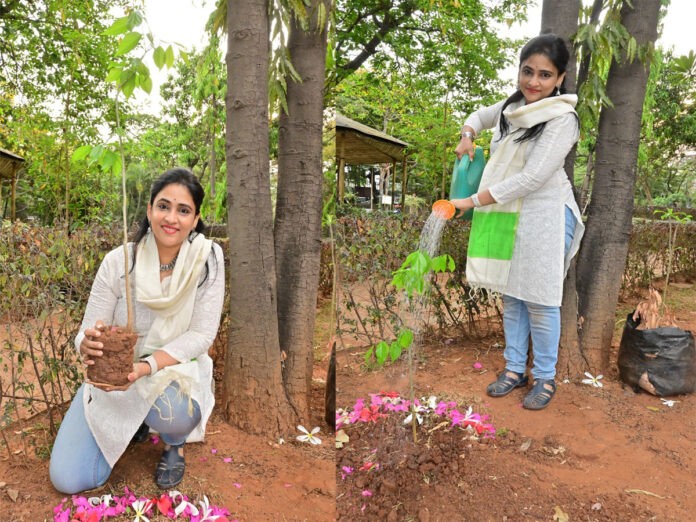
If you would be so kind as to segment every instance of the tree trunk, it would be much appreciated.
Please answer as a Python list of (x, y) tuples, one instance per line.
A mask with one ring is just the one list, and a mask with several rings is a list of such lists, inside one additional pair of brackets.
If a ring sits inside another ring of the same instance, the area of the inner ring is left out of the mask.
[(227, 16), (228, 27), (226, 121), (226, 139), (230, 298), (229, 341), (223, 381), (223, 411), (227, 421), (247, 432), (273, 437), (290, 431), (297, 420), (291, 411), (282, 384), (276, 297), (276, 277), (270, 192), (268, 114), (269, 8), (267, 0), (229, 0)]
[[(594, 186), (588, 212), (588, 223), (578, 262), (579, 309), (582, 322), (580, 337), (581, 346), (593, 372), (603, 373), (608, 368), (616, 307), (629, 244), (638, 153), (643, 105), (650, 65), (637, 60), (629, 63), (624, 53), (620, 62), (612, 61), (607, 80), (607, 94), (614, 104), (613, 108), (603, 107), (600, 117), (596, 153)], [(634, 0), (632, 8), (625, 2), (621, 10), (622, 23), (640, 46), (650, 46), (656, 39), (660, 0)]]
[[(309, 422), (310, 416), (309, 404), (313, 361), (313, 334), (320, 266), (321, 241), (323, 164), (322, 159), (323, 97), (327, 33), (326, 24), (327, 16), (323, 17), (323, 26), (317, 26), (317, 13), (322, 0), (313, 0), (308, 7), (309, 26), (305, 31), (293, 16), (288, 41), (288, 50), (294, 67), (301, 79), (301, 83), (287, 79), (287, 103), (289, 114), (281, 113), (279, 123), (278, 164), (279, 173), (274, 236), (278, 278), (278, 320), (281, 350), (287, 355), (282, 376), (288, 399), (296, 414), (305, 422)], [(329, 2), (324, 2), (325, 13), (329, 12)]]
[[(586, 363), (580, 349), (578, 330), (578, 314), (576, 282), (576, 263), (573, 259), (564, 283), (563, 298), (561, 309), (561, 335), (557, 368), (557, 374), (560, 379), (571, 378), (583, 372), (587, 369)], [(545, 0), (542, 7), (541, 34), (553, 33), (563, 38), (570, 53), (569, 63), (566, 73), (565, 84), (567, 92), (576, 92), (576, 60), (575, 50), (571, 40), (572, 35), (577, 31), (579, 14), (581, 6), (581, 0), (563, 0), (562, 2)], [(574, 166), (576, 147), (574, 146), (566, 157), (565, 170), (572, 186), (574, 184)], [(577, 193), (574, 189), (577, 201)]]

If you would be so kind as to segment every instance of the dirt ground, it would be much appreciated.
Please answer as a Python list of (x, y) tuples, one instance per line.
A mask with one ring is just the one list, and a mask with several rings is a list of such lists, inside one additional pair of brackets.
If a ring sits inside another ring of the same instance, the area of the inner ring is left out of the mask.
[[(604, 376), (602, 389), (575, 382), (559, 383), (555, 398), (545, 411), (531, 412), (521, 408), (522, 388), (499, 400), (486, 397), (485, 387), (503, 367), (501, 331), (480, 340), (449, 338), (428, 342), (417, 349), (416, 396), (435, 396), (488, 416), (497, 431), (495, 438), (473, 439), (466, 433), (436, 427), (435, 421), (421, 429), (417, 445), (396, 414), (344, 429), (351, 439), (342, 449), (334, 450), (329, 430), (322, 420), (326, 358), (316, 361), (313, 388), (313, 426), (321, 426), (322, 446), (311, 446), (292, 441), (283, 444), (249, 435), (230, 427), (214, 411), (204, 443), (187, 445), (187, 474), (178, 489), (194, 500), (206, 495), (213, 504), (226, 507), (232, 514), (229, 520), (250, 521), (479, 521), (693, 521), (696, 499), (692, 492), (696, 466), (696, 399), (693, 395), (676, 397), (672, 408), (648, 393), (635, 393), (619, 381), (615, 361), (621, 327), (618, 323), (612, 367)], [(47, 447), (50, 442), (37, 417), (25, 427), (36, 444), (23, 447), (15, 430), (6, 430), (11, 452), (0, 442), (0, 522), (52, 520), (52, 509), (65, 497), (54, 490), (48, 479)], [(346, 408), (372, 393), (395, 391), (407, 397), (408, 377), (405, 364), (400, 363), (379, 371), (366, 371), (362, 364), (364, 348), (346, 345), (337, 354), (337, 406)], [(115, 469), (108, 483), (98, 494), (122, 495), (125, 486), (138, 495), (158, 495), (152, 476), (162, 447), (150, 441), (130, 447)], [(679, 327), (696, 332), (696, 284), (670, 290), (679, 306), (673, 308)], [(624, 317), (635, 303), (621, 303), (616, 317)], [(320, 315), (317, 328), (326, 328), (326, 319)]]
[[(676, 401), (671, 408), (650, 393), (635, 393), (619, 381), (616, 360), (622, 324), (618, 324), (611, 369), (604, 374), (600, 388), (577, 382), (560, 382), (554, 399), (545, 411), (528, 411), (520, 405), (526, 390), (517, 389), (505, 398), (491, 399), (485, 393), (486, 386), (504, 367), (501, 333), (479, 341), (448, 339), (419, 347), (415, 385), (416, 397), (434, 396), (459, 403), (461, 412), (470, 404), (476, 413), (487, 414), (497, 431), (496, 438), (472, 441), (466, 432), (436, 428), (436, 420), (419, 429), (419, 444), (413, 444), (410, 428), (401, 424), (405, 414), (391, 414), (374, 422), (354, 424), (344, 429), (350, 440), (337, 454), (337, 520), (438, 521), (694, 521), (696, 498), (692, 491), (696, 472), (696, 396), (671, 397)], [(337, 407), (351, 407), (361, 396), (369, 404), (369, 394), (392, 390), (408, 398), (407, 369), (403, 363), (382, 370), (366, 372), (362, 365), (364, 349), (346, 347), (337, 353)], [(674, 309), (679, 327), (696, 332), (695, 285), (684, 285), (672, 291), (680, 301), (680, 309)], [(624, 316), (633, 304), (621, 303), (616, 317)]]
[[(313, 415), (311, 427), (321, 426), (322, 445), (310, 445), (292, 440), (280, 445), (276, 441), (246, 434), (225, 423), (215, 411), (208, 425), (205, 443), (186, 444), (187, 469), (184, 481), (175, 488), (193, 500), (202, 500), (206, 494), (211, 504), (227, 508), (231, 514), (230, 521), (330, 521), (335, 519), (335, 494), (333, 432), (323, 421), (324, 393), (327, 361), (317, 361), (312, 388)], [(0, 443), (0, 522), (36, 522), (53, 519), (53, 509), (65, 496), (54, 490), (49, 480), (47, 450), (42, 439), (39, 417), (26, 428), (36, 434), (37, 447), (29, 446), (26, 452), (14, 431), (6, 430), (13, 456), (9, 457), (4, 445)], [(107, 484), (99, 490), (83, 494), (88, 497), (109, 494), (121, 496), (127, 486), (136, 496), (158, 496), (161, 492), (154, 483), (154, 472), (163, 447), (161, 441), (155, 444), (150, 440), (130, 447), (116, 465)], [(133, 520), (123, 518), (109, 520)], [(16, 500), (11, 499), (16, 491)]]

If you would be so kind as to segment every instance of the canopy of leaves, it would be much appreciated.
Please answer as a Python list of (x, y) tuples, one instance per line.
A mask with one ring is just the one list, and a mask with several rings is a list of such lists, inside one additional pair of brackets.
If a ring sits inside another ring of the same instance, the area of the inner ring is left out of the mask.
[(671, 52), (656, 52), (651, 67), (651, 75), (644, 111), (638, 174), (640, 195), (648, 204), (690, 206), (696, 201), (694, 192), (696, 179), (696, 161), (687, 153), (696, 149), (696, 54), (692, 51), (689, 55), (673, 56)]
[(430, 199), (443, 190), (443, 178), (451, 173), (452, 154), (464, 116), (477, 107), (498, 101), (511, 91), (499, 77), (499, 72), (516, 60), (516, 52), (522, 43), (500, 35), (496, 28), (523, 18), (528, 2), (521, 0), (493, 4), (472, 0), (457, 2), (424, 0), (418, 1), (367, 2), (351, 0), (339, 0), (336, 18), (336, 67), (332, 81), (337, 83), (335, 105), (338, 111), (351, 118), (388, 133), (409, 143), (410, 179), (408, 190)]

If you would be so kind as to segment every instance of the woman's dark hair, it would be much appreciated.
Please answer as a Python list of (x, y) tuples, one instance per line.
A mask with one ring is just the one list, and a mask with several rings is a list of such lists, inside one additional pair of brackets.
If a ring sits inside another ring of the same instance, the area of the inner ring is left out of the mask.
[[(199, 181), (190, 170), (180, 167), (175, 167), (165, 172), (154, 181), (151, 187), (149, 203), (152, 205), (157, 195), (167, 186), (173, 184), (178, 184), (187, 188), (193, 200), (195, 208), (195, 214), (199, 215), (201, 206), (205, 195), (205, 191)], [(141, 221), (138, 229), (133, 238), (133, 241), (136, 247), (146, 235), (150, 226), (147, 216)], [(196, 233), (202, 233), (205, 228), (203, 220), (199, 218), (195, 230)], [(131, 271), (135, 265), (137, 248), (133, 248)], [(206, 273), (203, 282), (207, 279), (209, 271), (208, 264), (206, 261)], [(191, 235), (188, 240), (191, 241), (195, 236)]]
[[(569, 59), (569, 51), (563, 39), (554, 34), (544, 34), (531, 39), (525, 44), (520, 53), (519, 64), (520, 67), (531, 55), (540, 54), (546, 56), (554, 65), (557, 69), (559, 74), (565, 73)], [(507, 134), (509, 130), (509, 124), (502, 111), (509, 105), (523, 99), (523, 93), (519, 88), (505, 102), (502, 108), (499, 126), (501, 138)], [(542, 132), (545, 127), (546, 122), (542, 122), (524, 131), (522, 135), (513, 141), (520, 142), (534, 138)], [(560, 88), (554, 90), (553, 95), (566, 94), (565, 81), (565, 76), (562, 82)]]

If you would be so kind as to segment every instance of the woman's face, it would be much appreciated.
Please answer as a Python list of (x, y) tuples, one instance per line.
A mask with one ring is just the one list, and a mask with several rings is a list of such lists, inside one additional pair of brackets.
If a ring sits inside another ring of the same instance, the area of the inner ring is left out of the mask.
[(527, 104), (538, 101), (551, 95), (556, 87), (560, 87), (564, 77), (565, 73), (560, 74), (557, 68), (549, 58), (542, 54), (533, 54), (528, 59), (521, 63), (518, 78), (518, 86), (522, 93)]
[(160, 253), (177, 253), (182, 243), (195, 228), (199, 219), (199, 214), (196, 213), (194, 201), (187, 187), (177, 183), (172, 183), (164, 187), (155, 197), (152, 204), (148, 204), (147, 216)]

